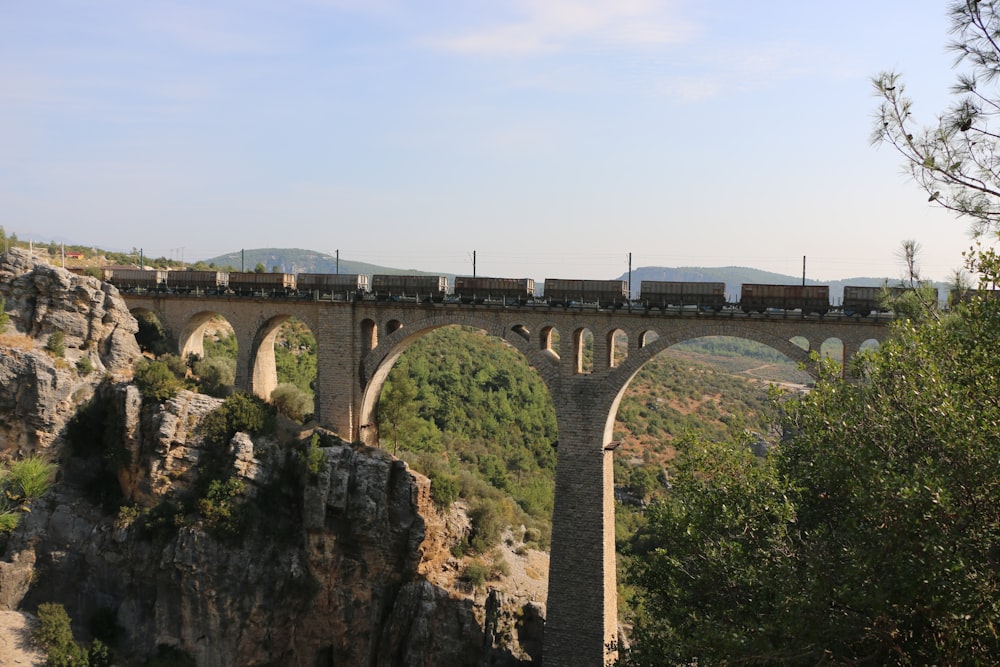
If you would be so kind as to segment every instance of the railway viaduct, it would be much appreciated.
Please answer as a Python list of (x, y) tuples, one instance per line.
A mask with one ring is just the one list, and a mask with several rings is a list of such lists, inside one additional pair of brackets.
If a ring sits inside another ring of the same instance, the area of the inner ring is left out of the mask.
[[(775, 315), (737, 312), (674, 314), (625, 309), (611, 310), (490, 305), (426, 304), (367, 301), (332, 301), (214, 296), (144, 295), (122, 294), (132, 313), (153, 312), (176, 339), (182, 355), (203, 352), (202, 335), (212, 318), (221, 314), (233, 327), (239, 344), (235, 386), (266, 398), (276, 386), (274, 343), (280, 325), (292, 316), (306, 323), (317, 340), (316, 417), (348, 440), (377, 445), (377, 399), (394, 362), (411, 343), (431, 330), (452, 324), (478, 328), (513, 345), (539, 374), (551, 394), (556, 413), (559, 439), (543, 658), (546, 667), (604, 665), (615, 657), (609, 646), (618, 637), (612, 456), (612, 430), (618, 405), (631, 379), (654, 355), (679, 342), (703, 336), (737, 336), (765, 344), (808, 366), (810, 353), (790, 340), (804, 338), (813, 351), (830, 338), (842, 341), (845, 360), (855, 356), (865, 341), (881, 341), (886, 334), (885, 320), (862, 321), (844, 317), (803, 317), (798, 313)], [(585, 332), (592, 334), (592, 363), (584, 363)]]

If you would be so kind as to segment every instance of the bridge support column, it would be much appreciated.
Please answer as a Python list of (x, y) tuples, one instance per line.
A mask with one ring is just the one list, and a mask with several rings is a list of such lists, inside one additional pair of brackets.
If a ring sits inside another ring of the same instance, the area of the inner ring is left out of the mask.
[(356, 329), (352, 310), (341, 308), (327, 308), (320, 311), (315, 335), (317, 343), (317, 374), (315, 384), (315, 405), (317, 421), (332, 428), (344, 439), (350, 441), (359, 440), (359, 419), (362, 394), (359, 377), (360, 373), (361, 343), (359, 333)]
[(543, 654), (545, 667), (596, 667), (604, 665), (616, 656), (608, 646), (617, 639), (617, 603), (612, 452), (604, 448), (609, 436), (609, 410), (598, 378), (577, 377), (568, 383), (573, 390), (560, 392), (554, 398), (559, 430), (549, 581)]

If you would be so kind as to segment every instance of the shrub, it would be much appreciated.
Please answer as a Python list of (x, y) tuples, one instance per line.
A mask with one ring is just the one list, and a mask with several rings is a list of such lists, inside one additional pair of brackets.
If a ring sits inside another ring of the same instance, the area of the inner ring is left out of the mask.
[(56, 466), (40, 457), (33, 456), (16, 462), (11, 465), (3, 487), (6, 495), (25, 500), (41, 496), (48, 488)]
[(242, 511), (241, 495), (245, 489), (244, 481), (235, 478), (231, 478), (225, 481), (213, 480), (210, 484), (206, 496), (198, 501), (198, 509), (210, 527), (224, 536), (231, 537), (241, 534), (244, 523), (244, 515)]
[(236, 364), (235, 360), (223, 357), (209, 357), (204, 359), (196, 358), (191, 360), (192, 371), (198, 378), (198, 382), (202, 392), (212, 396), (224, 398), (232, 392), (232, 386), (235, 380), (235, 372)]
[(65, 334), (61, 331), (56, 331), (49, 335), (44, 348), (54, 357), (61, 358), (65, 355)]
[(474, 588), (481, 588), (485, 583), (489, 572), (487, 566), (477, 560), (469, 563), (465, 568), (461, 577), (462, 581)]
[(50, 652), (59, 649), (64, 648), (73, 643), (73, 636), (70, 624), (70, 619), (63, 605), (56, 603), (40, 603), (37, 612), (39, 623), (32, 634), (32, 639), (35, 644)]
[(0, 296), (0, 333), (4, 333), (9, 323), (9, 317), (5, 310), (5, 299)]
[(436, 505), (442, 508), (447, 508), (460, 497), (461, 484), (457, 476), (447, 473), (432, 471), (430, 476), (431, 484), (431, 493)]
[(271, 401), (279, 412), (289, 418), (299, 422), (304, 421), (305, 417), (313, 412), (313, 398), (308, 394), (293, 384), (286, 383), (276, 386), (271, 395)]
[(77, 361), (76, 366), (77, 372), (82, 376), (86, 376), (93, 372), (94, 368), (92, 363), (89, 357), (83, 356)]
[(182, 384), (165, 363), (161, 361), (148, 361), (141, 359), (135, 363), (135, 382), (144, 398), (156, 402), (163, 402), (172, 398), (181, 390)]

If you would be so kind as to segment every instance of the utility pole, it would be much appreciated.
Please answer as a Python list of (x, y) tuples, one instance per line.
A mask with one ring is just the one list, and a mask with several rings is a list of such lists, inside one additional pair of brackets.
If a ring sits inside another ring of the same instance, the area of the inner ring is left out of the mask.
[(335, 249), (335, 264), (336, 268), (335, 271), (339, 276), (339, 249)]
[(632, 298), (632, 255), (630, 251), (628, 254), (628, 285), (627, 283), (628, 290), (628, 294), (630, 301)]
[(472, 266), (473, 269), (472, 274), (474, 278), (476, 275), (476, 252), (474, 249), (473, 252), (472, 257), (473, 261)]
[(804, 254), (803, 258), (802, 279), (802, 286), (805, 286), (806, 282), (806, 257)]

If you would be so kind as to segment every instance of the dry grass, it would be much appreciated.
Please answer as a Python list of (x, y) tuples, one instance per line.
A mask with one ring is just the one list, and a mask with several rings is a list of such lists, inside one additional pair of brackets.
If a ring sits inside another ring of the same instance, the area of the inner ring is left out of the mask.
[(0, 348), (9, 348), (29, 351), (37, 348), (38, 346), (36, 339), (17, 333), (2, 333), (0, 336)]

